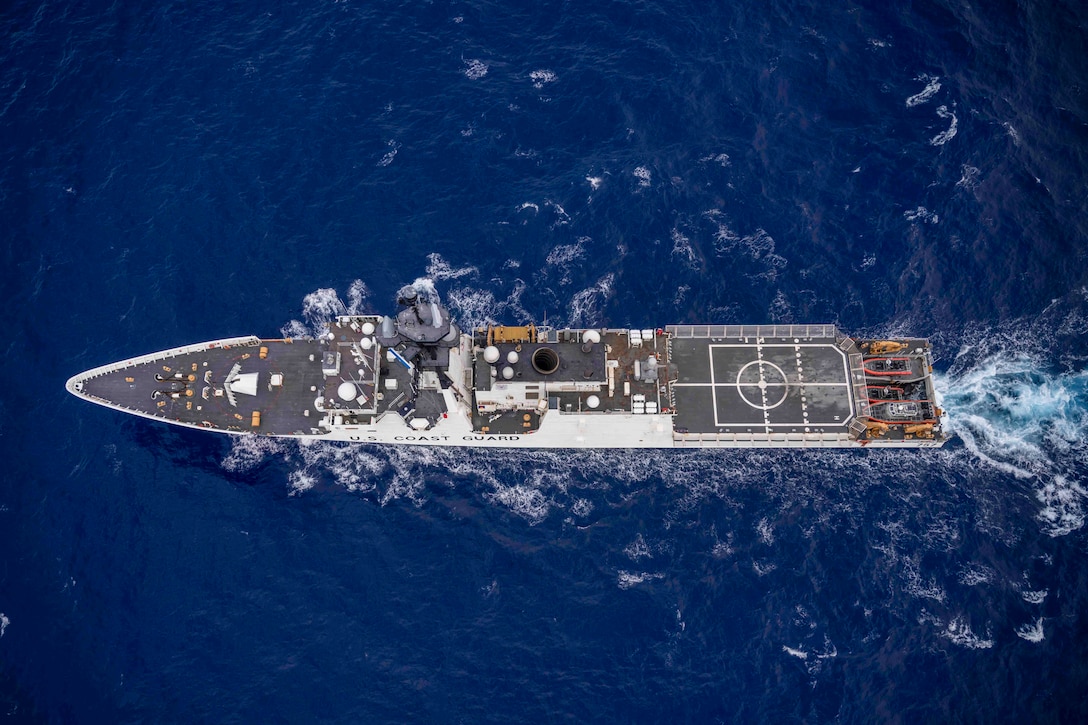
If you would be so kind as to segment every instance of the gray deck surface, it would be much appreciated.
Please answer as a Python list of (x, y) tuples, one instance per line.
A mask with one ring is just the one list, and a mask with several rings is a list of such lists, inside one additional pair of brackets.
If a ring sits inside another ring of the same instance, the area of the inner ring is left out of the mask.
[(749, 341), (702, 338), (673, 338), (671, 361), (677, 372), (672, 389), (676, 409), (675, 428), (693, 433), (841, 431), (849, 421), (854, 406), (846, 356), (833, 339)]
[[(320, 418), (313, 404), (325, 383), (320, 364), (321, 345), (313, 340), (300, 340), (290, 343), (279, 341), (261, 341), (270, 350), (266, 359), (259, 359), (259, 345), (200, 351), (167, 359), (161, 359), (84, 380), (84, 393), (127, 408), (165, 419), (201, 425), (207, 422), (218, 428), (277, 434), (310, 433)], [(205, 372), (211, 371), (211, 383), (220, 385), (235, 363), (240, 363), (242, 373), (259, 372), (257, 396), (236, 395), (238, 406), (232, 406), (225, 397), (203, 397)], [(176, 400), (169, 398), (152, 399), (152, 391), (171, 387), (155, 380), (156, 373), (170, 375), (163, 367), (190, 374), (196, 379), (184, 386), (194, 394)], [(271, 373), (283, 373), (283, 385), (269, 390), (268, 385)], [(250, 423), (253, 411), (261, 411), (261, 425), (255, 429)], [(312, 355), (317, 357), (317, 362), (309, 360)]]

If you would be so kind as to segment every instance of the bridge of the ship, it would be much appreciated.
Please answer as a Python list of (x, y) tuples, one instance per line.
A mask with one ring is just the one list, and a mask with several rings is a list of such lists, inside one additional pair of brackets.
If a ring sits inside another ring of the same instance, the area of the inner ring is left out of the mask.
[(864, 377), (861, 360), (853, 341), (831, 325), (717, 326), (676, 326), (669, 327), (671, 375), (670, 398), (674, 414), (674, 429), (678, 435), (750, 435), (759, 438), (780, 434), (847, 435), (857, 411), (857, 400), (864, 400)]

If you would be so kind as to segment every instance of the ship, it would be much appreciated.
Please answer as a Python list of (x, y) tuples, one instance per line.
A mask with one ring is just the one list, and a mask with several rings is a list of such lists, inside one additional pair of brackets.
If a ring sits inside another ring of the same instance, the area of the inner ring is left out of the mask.
[(396, 315), (341, 314), (313, 338), (234, 337), (180, 347), (123, 360), (74, 375), (65, 387), (78, 398), (155, 421), (218, 433), (375, 444), (519, 448), (939, 448), (946, 440), (933, 381), (931, 343), (923, 338), (869, 339), (849, 337), (830, 324), (676, 325), (645, 328), (554, 328), (547, 325), (481, 325), (462, 332), (445, 305), (409, 286), (398, 291)]

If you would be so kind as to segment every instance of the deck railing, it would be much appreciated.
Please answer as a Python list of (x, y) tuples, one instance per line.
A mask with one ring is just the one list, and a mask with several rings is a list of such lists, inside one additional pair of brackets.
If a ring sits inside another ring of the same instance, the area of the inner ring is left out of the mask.
[(666, 328), (667, 333), (678, 338), (746, 339), (760, 338), (799, 339), (807, 340), (816, 339), (838, 339), (843, 337), (834, 325), (826, 324), (813, 324), (809, 325), (671, 325)]

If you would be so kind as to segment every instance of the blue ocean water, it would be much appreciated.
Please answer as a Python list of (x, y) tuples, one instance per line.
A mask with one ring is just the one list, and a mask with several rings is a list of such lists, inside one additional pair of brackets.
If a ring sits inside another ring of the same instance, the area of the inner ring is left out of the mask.
[[(1085, 721), (1088, 678), (1088, 443), (1088, 103), (1085, 7), (1075, 2), (930, 0), (905, 4), (782, 2), (206, 2), (10, 3), (0, 9), (0, 299), (10, 325), (0, 362), (0, 717), (6, 722), (658, 722)], [(856, 334), (927, 334), (936, 344), (940, 392), (956, 439), (938, 452), (793, 452), (519, 453), (240, 441), (155, 424), (82, 403), (62, 390), (68, 375), (134, 354), (235, 334), (303, 334), (340, 310), (389, 311), (397, 288), (412, 281), (440, 293), (465, 327), (484, 320), (643, 327), (678, 322), (832, 322)]]

